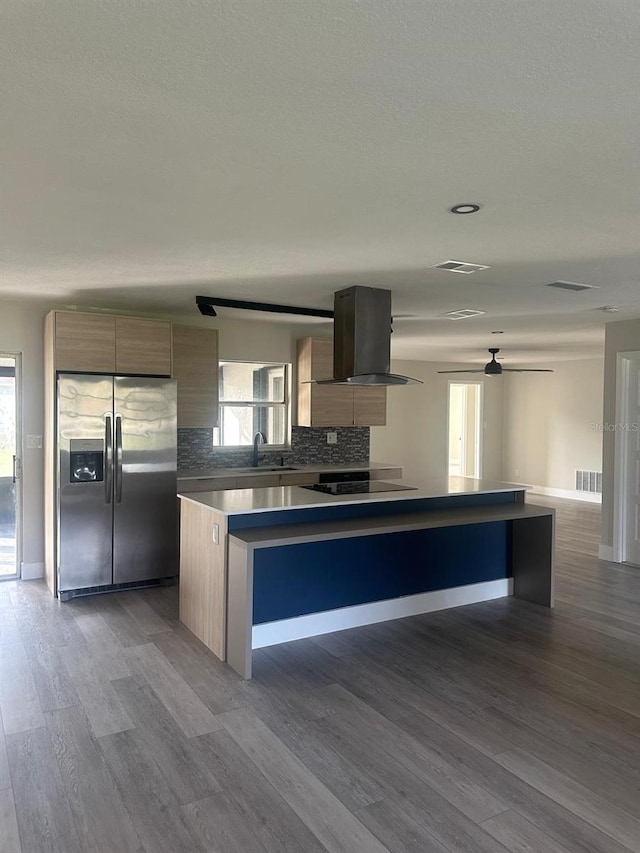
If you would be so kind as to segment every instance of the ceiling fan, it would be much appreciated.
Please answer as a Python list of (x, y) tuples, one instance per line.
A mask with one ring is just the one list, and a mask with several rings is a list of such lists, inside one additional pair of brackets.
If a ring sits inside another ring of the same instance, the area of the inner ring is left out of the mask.
[(500, 376), (504, 372), (514, 372), (518, 373), (531, 372), (555, 372), (551, 369), (531, 369), (505, 368), (497, 362), (496, 357), (497, 353), (500, 352), (500, 348), (489, 348), (488, 350), (492, 356), (491, 361), (486, 364), (484, 368), (478, 369), (446, 370), (437, 372), (443, 374), (458, 374), (462, 373), (469, 374), (483, 374), (487, 376)]

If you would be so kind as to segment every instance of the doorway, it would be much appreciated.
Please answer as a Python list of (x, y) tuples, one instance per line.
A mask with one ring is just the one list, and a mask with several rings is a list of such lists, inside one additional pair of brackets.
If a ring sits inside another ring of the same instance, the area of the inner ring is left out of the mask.
[(0, 580), (18, 577), (20, 547), (20, 478), (21, 464), (19, 448), (19, 393), (20, 364), (18, 355), (0, 353)]
[(482, 392), (483, 384), (479, 382), (460, 383), (450, 381), (448, 404), (448, 449), (447, 470), (449, 476), (459, 476), (481, 478)]

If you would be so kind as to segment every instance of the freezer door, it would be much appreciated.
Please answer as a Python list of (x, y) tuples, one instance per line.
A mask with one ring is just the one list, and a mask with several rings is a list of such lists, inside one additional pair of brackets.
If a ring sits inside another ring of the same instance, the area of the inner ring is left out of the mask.
[(177, 575), (177, 498), (176, 465), (177, 459), (176, 384), (174, 380), (116, 377), (114, 381), (115, 394), (114, 495), (114, 536), (113, 582), (118, 584)]
[(57, 381), (58, 466), (57, 477), (57, 548), (58, 588), (62, 591), (112, 584), (112, 491), (110, 478), (111, 438), (113, 403), (113, 377), (103, 377), (61, 374)]

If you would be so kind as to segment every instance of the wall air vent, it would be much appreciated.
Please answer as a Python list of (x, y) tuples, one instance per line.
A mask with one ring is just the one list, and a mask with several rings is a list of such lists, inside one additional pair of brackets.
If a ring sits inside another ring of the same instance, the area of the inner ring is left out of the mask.
[(580, 283), (559, 280), (545, 285), (546, 287), (575, 292), (593, 289), (597, 289), (598, 286), (594, 285), (588, 285)]
[(442, 315), (444, 317), (448, 319), (455, 320), (465, 319), (485, 314), (485, 312), (481, 310), (465, 308), (448, 312)]
[(440, 269), (463, 274), (471, 274), (479, 271), (488, 269), (490, 266), (451, 260), (440, 263), (432, 267), (434, 269)]
[(602, 494), (602, 473), (598, 472), (583, 470), (576, 470), (576, 490), (586, 492), (597, 494)]

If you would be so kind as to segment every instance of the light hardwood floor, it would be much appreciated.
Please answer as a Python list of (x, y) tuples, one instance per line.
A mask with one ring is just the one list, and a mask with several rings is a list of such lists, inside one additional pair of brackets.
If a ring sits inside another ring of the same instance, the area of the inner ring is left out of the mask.
[(177, 590), (155, 589), (57, 604), (39, 582), (0, 584), (0, 851), (4, 852), (201, 853), (499, 853), (623, 853), (640, 849), (640, 569), (597, 562), (599, 509), (590, 505), (554, 500), (558, 510), (557, 609), (553, 612), (509, 598), (284, 645), (255, 653), (255, 680), (244, 683), (177, 622)]

